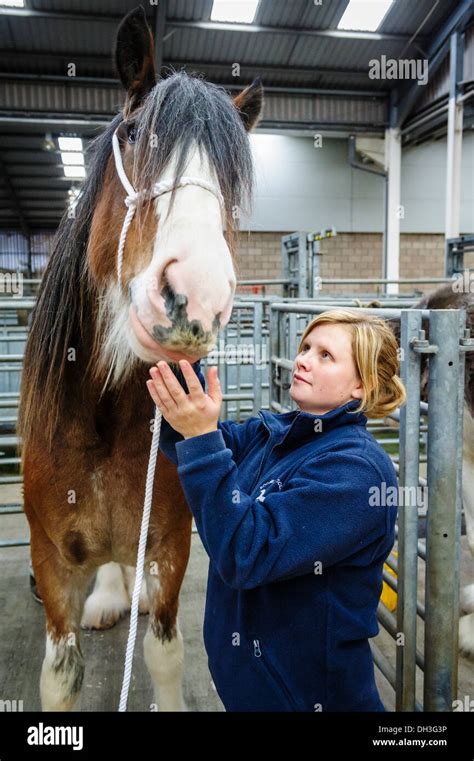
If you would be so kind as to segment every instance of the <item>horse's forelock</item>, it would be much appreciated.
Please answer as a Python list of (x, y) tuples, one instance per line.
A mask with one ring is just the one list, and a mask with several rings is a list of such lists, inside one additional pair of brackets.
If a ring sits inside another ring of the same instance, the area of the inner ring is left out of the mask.
[[(137, 190), (149, 191), (174, 155), (176, 163), (176, 176), (182, 175), (191, 151), (196, 144), (206, 154), (215, 173), (225, 202), (227, 224), (231, 225), (239, 215), (235, 213), (235, 207), (246, 212), (250, 209), (253, 181), (253, 165), (247, 133), (231, 98), (223, 89), (200, 78), (183, 72), (178, 72), (159, 82), (149, 94), (136, 119), (137, 138), (135, 149), (133, 184)], [(173, 191), (168, 213), (172, 210), (175, 195)]]

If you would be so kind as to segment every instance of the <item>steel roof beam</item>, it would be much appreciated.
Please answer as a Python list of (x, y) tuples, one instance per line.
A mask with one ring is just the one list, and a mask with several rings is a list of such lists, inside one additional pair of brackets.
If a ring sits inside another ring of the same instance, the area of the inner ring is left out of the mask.
[[(191, 21), (166, 19), (166, 27), (173, 28), (186, 28), (211, 31), (228, 31), (258, 34), (267, 33), (286, 35), (297, 35), (332, 39), (374, 41), (398, 41), (404, 44), (410, 40), (410, 35), (404, 34), (388, 34), (384, 33), (342, 30), (315, 30), (296, 27), (284, 27), (255, 24), (247, 24), (205, 21)], [(42, 18), (52, 20), (65, 20), (77, 22), (100, 23), (108, 23), (119, 24), (123, 16), (116, 16), (55, 12), (39, 10), (2, 7), (0, 11), (0, 15), (23, 18), (38, 19)]]
[(0, 7), (0, 16), (4, 16), (22, 18), (28, 18), (34, 20), (38, 19), (57, 20), (64, 20), (77, 22), (79, 21), (93, 23), (97, 22), (102, 23), (108, 23), (119, 24), (123, 18), (123, 16), (88, 13), (81, 13), (57, 12), (41, 10), (36, 10), (29, 8)]
[[(334, 97), (379, 98), (383, 98), (387, 97), (388, 90), (351, 90), (334, 88), (295, 86), (264, 86), (265, 93), (276, 93), (296, 95), (325, 95)], [(57, 82), (61, 84), (75, 85), (84, 84), (97, 85), (98, 89), (102, 86), (119, 85), (115, 80), (100, 80), (95, 78), (79, 77), (72, 78), (61, 75), (40, 75), (42, 76), (17, 74), (12, 73), (8, 75), (0, 74), (0, 79), (6, 79), (10, 81), (26, 82), (29, 81)], [(241, 90), (245, 83), (236, 84), (235, 81), (228, 84), (224, 82), (220, 86), (228, 90)]]
[(167, 19), (167, 26), (171, 28), (192, 29), (211, 31), (228, 31), (255, 34), (262, 34), (266, 33), (295, 36), (295, 35), (307, 37), (337, 40), (368, 41), (394, 41), (402, 43), (410, 42), (410, 35), (402, 34), (388, 34), (376, 32), (353, 31), (347, 30), (318, 30), (295, 27), (266, 26), (254, 24), (246, 24), (204, 21), (188, 21)]
[[(368, 81), (368, 70), (351, 70), (325, 67), (309, 68), (274, 66), (268, 64), (262, 65), (250, 62), (241, 62), (241, 69), (256, 69), (263, 75), (267, 74), (305, 76), (311, 75), (316, 77), (320, 74), (324, 76), (341, 76), (345, 78), (365, 77)], [(70, 61), (72, 55), (77, 63), (101, 66), (111, 63), (111, 57), (106, 55), (102, 56), (96, 55), (92, 56), (73, 53), (31, 53), (27, 51), (18, 51), (0, 50), (0, 57), (6, 56), (13, 62), (27, 59), (36, 63), (46, 65), (50, 62), (65, 61)], [(192, 61), (184, 59), (175, 59), (162, 62), (162, 68), (169, 66), (175, 69), (183, 66), (207, 69), (214, 71), (225, 71), (229, 69), (229, 62)], [(70, 81), (74, 80), (81, 81), (86, 80), (90, 81), (94, 80), (106, 84), (117, 84), (120, 80), (104, 77), (66, 77)], [(37, 75), (23, 74), (21, 76), (32, 78), (51, 77), (62, 76), (54, 74), (51, 75), (41, 73)], [(5, 79), (16, 77), (18, 75), (3, 71), (0, 76)]]
[[(430, 81), (446, 57), (449, 48), (450, 34), (465, 27), (474, 14), (472, 0), (462, 0), (457, 6), (442, 27), (431, 43), (426, 54), (428, 61), (428, 74)], [(394, 112), (394, 126), (401, 126), (412, 110), (418, 99), (424, 93), (416, 81), (401, 89), (400, 90)]]

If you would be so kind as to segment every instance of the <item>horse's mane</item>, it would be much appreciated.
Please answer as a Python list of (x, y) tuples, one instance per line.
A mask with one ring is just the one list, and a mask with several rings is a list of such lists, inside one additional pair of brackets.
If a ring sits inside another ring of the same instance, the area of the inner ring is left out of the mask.
[[(89, 146), (88, 173), (77, 202), (74, 219), (64, 214), (53, 242), (52, 252), (43, 276), (31, 323), (24, 359), (17, 429), (24, 454), (34, 429), (39, 425), (45, 431), (50, 447), (64, 402), (70, 350), (77, 352), (75, 366), (86, 367), (92, 343), (90, 332), (98, 294), (92, 292), (94, 287), (88, 271), (87, 248), (93, 216), (102, 187), (107, 164), (111, 151), (111, 136), (124, 117), (119, 113), (104, 131)], [(133, 179), (136, 190), (148, 190), (158, 178), (175, 151), (177, 175), (183, 172), (193, 142), (206, 152), (215, 171), (226, 206), (226, 234), (231, 248), (236, 219), (234, 209), (243, 206), (246, 199), (250, 200), (253, 176), (251, 153), (245, 129), (235, 107), (223, 89), (181, 71), (158, 83), (138, 112), (137, 121), (138, 138), (135, 148), (135, 167), (140, 169)], [(158, 137), (156, 146), (151, 144), (149, 135), (154, 132)]]
[(88, 315), (90, 281), (87, 276), (86, 253), (93, 213), (101, 190), (106, 166), (111, 150), (111, 136), (122, 120), (122, 115), (117, 115), (103, 133), (93, 140), (89, 147), (88, 158), (88, 175), (82, 186), (76, 205), (74, 217), (70, 217), (68, 211), (64, 213), (53, 241), (51, 254), (41, 281), (37, 301), (32, 313), (31, 325), (25, 350), (17, 427), (17, 433), (23, 439), (22, 446), (24, 451), (34, 424), (39, 418), (46, 419), (51, 438), (56, 425), (63, 393), (68, 361), (68, 353), (72, 348), (79, 352), (84, 320)]

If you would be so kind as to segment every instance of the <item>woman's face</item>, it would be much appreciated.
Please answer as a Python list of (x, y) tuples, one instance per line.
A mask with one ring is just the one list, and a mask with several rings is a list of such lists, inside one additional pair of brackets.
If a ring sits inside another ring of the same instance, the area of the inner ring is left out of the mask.
[[(340, 324), (330, 324), (326, 323), (315, 326), (306, 338), (302, 350), (296, 357), (291, 386), (289, 392), (291, 397), (302, 411), (321, 415), (354, 399), (361, 399), (363, 394), (362, 383), (358, 375), (352, 355), (352, 342), (350, 329)], [(296, 376), (300, 376), (304, 380), (299, 380)]]

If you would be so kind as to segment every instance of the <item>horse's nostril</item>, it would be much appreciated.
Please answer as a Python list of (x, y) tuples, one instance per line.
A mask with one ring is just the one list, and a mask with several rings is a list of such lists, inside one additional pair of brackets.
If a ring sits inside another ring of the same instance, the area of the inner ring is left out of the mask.
[(167, 284), (171, 289), (171, 285), (168, 276), (168, 268), (173, 264), (177, 262), (177, 260), (173, 259), (165, 265), (161, 276), (162, 286), (166, 286)]

